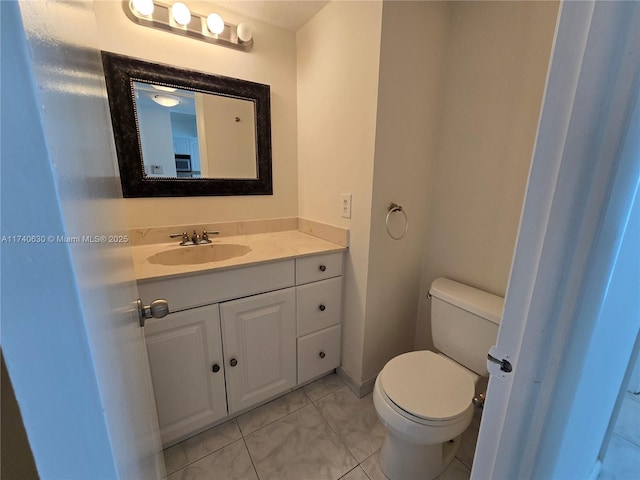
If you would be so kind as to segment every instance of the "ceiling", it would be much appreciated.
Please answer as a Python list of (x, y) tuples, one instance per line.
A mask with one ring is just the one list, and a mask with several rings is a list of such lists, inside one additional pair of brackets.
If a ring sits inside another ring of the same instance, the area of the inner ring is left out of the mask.
[(216, 0), (214, 3), (224, 8), (249, 17), (295, 32), (311, 19), (315, 14), (327, 4), (330, 0), (224, 0), (220, 1)]

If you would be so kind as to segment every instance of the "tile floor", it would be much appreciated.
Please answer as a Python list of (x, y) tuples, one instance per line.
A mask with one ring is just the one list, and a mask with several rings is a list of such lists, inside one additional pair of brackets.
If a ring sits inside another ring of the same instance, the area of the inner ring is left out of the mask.
[[(371, 394), (360, 399), (349, 390), (338, 376), (332, 374), (169, 448), (164, 451), (168, 480), (287, 480), (387, 480), (379, 466), (378, 455), (385, 433), (376, 416)], [(479, 416), (474, 416), (473, 422), (463, 437), (463, 442), (457, 457), (452, 464), (439, 478), (445, 480), (460, 480), (469, 478), (480, 421)]]
[(601, 471), (598, 480), (638, 480), (640, 476), (640, 395), (627, 392), (614, 427), (614, 432), (606, 451)]

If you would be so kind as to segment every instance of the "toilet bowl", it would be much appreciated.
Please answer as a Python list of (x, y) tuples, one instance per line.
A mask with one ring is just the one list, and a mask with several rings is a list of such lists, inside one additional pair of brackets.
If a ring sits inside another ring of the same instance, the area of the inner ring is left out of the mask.
[(427, 350), (405, 353), (390, 360), (378, 375), (374, 386), (373, 399), (376, 412), (387, 431), (380, 455), (380, 468), (390, 480), (430, 480), (441, 474), (451, 462), (460, 447), (462, 434), (471, 422), (474, 410), (472, 403), (476, 385), (480, 378), (488, 376), (486, 365), (486, 355), (496, 339), (504, 302), (503, 298), (445, 278), (437, 278), (430, 288), (431, 308), (431, 327), (434, 345), (441, 353), (437, 353)]
[(381, 422), (388, 430), (380, 455), (380, 465), (386, 476), (393, 480), (432, 479), (439, 475), (453, 459), (460, 446), (460, 436), (470, 424), (473, 414), (472, 398), (478, 376), (447, 358), (429, 351), (415, 351), (395, 357), (386, 365), (376, 380), (373, 395), (374, 406)]

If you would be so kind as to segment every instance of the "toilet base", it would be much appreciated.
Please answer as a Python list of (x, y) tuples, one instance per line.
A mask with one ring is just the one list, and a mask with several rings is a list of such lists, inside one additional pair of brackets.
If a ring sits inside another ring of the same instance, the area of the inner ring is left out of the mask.
[(460, 436), (451, 441), (440, 444), (415, 444), (404, 441), (387, 431), (383, 445), (380, 452), (380, 466), (384, 474), (391, 480), (430, 480), (435, 478), (447, 468), (460, 448), (462, 438)]

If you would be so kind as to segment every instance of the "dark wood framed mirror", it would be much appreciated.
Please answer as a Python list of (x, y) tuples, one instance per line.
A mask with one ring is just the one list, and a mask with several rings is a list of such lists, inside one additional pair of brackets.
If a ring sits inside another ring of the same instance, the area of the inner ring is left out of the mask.
[(117, 154), (124, 197), (210, 196), (241, 195), (273, 195), (272, 169), (270, 89), (267, 85), (153, 63), (102, 51), (102, 56)]

